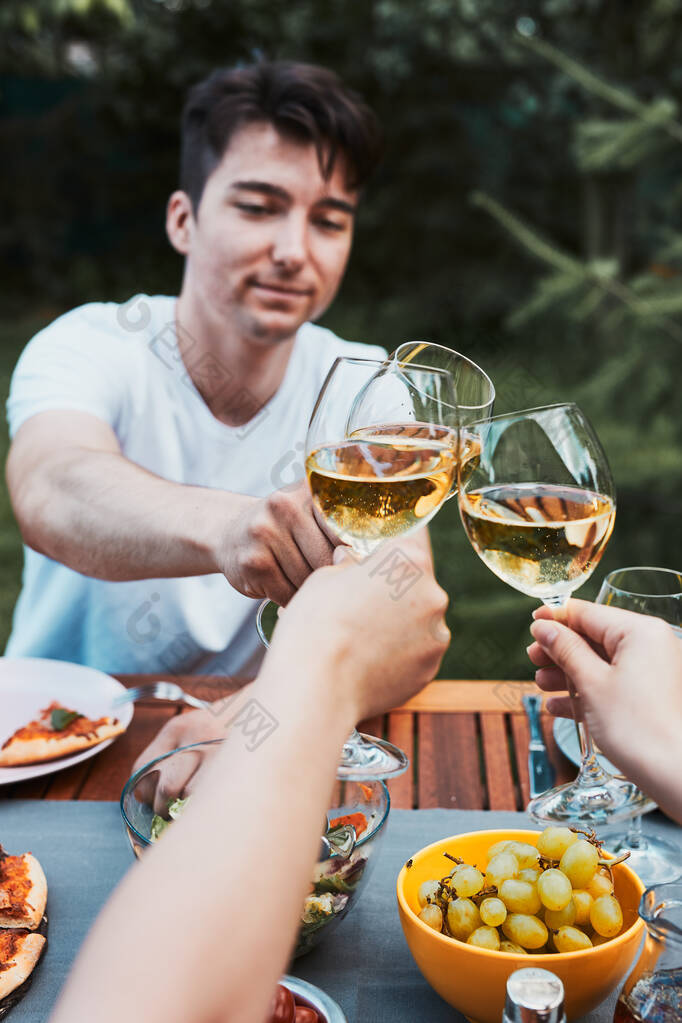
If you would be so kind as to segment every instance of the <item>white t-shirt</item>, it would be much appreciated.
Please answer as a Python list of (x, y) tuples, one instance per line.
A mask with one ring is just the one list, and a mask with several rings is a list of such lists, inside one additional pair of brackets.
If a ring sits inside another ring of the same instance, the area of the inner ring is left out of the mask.
[[(34, 337), (23, 352), (13, 374), (7, 408), (11, 437), (32, 414), (68, 408), (93, 414), (113, 427), (125, 457), (163, 478), (183, 484), (208, 486), (261, 497), (303, 476), (303, 447), (312, 407), (333, 360), (340, 355), (384, 359), (383, 349), (343, 341), (330, 331), (308, 323), (300, 327), (282, 384), (270, 401), (241, 427), (227, 427), (213, 416), (191, 380), (177, 347), (173, 297), (140, 295), (123, 305), (96, 303), (85, 305), (64, 315)], [(221, 574), (112, 583), (88, 577), (25, 547), (23, 581), (6, 655), (58, 658), (116, 673), (159, 672), (194, 672), (248, 676), (262, 655), (255, 627), (256, 602), (236, 592)], [(194, 367), (190, 348), (185, 357), (207, 388), (236, 387), (228, 368), (206, 356)]]

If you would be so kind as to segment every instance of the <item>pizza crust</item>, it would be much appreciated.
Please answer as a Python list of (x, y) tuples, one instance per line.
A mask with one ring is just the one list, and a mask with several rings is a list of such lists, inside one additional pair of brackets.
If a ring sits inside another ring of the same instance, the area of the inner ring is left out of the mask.
[(12, 860), (22, 860), (25, 867), (25, 877), (30, 886), (25, 902), (25, 911), (22, 916), (12, 915), (6, 915), (7, 907), (9, 900), (3, 897), (3, 889), (6, 896), (11, 893), (11, 887), (7, 883), (3, 886), (2, 860), (0, 860), (0, 927), (13, 929), (20, 928), (27, 928), (32, 931), (40, 925), (45, 909), (47, 898), (47, 883), (45, 875), (39, 862), (31, 853), (26, 853), (19, 857), (5, 857)]
[[(27, 933), (23, 935), (11, 935), (7, 932), (0, 934), (0, 1001), (27, 980), (38, 962), (46, 941), (43, 935), (35, 933)], [(9, 957), (5, 961), (5, 950), (3, 946), (14, 947)]]
[(0, 752), (0, 767), (22, 765), (54, 759), (84, 750), (116, 736), (125, 731), (125, 727), (119, 720), (108, 724), (103, 724), (87, 735), (60, 735), (57, 731), (53, 737), (41, 737), (28, 740), (12, 737)]

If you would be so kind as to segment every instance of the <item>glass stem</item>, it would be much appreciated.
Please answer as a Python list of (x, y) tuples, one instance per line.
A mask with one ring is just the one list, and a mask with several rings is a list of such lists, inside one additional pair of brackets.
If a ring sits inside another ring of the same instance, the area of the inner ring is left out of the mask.
[(643, 816), (640, 814), (632, 818), (629, 825), (626, 837), (627, 846), (632, 850), (647, 848), (647, 842), (643, 832)]

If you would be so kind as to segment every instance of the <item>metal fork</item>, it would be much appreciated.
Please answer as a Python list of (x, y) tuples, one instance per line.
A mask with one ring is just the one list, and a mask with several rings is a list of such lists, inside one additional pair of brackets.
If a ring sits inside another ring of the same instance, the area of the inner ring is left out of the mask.
[(178, 684), (167, 681), (159, 681), (130, 688), (124, 693), (114, 699), (111, 707), (118, 707), (137, 700), (150, 697), (170, 701), (181, 701), (195, 708), (202, 709), (210, 709), (210, 704), (195, 697), (183, 690)]

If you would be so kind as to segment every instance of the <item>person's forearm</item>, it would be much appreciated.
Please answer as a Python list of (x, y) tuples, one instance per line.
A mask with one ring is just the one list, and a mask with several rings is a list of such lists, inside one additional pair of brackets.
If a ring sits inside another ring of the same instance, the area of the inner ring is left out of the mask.
[[(135, 1003), (137, 1016), (149, 1023), (213, 1023), (222, 1018), (234, 1023), (256, 1023), (264, 1018), (275, 983), (287, 965), (318, 846), (341, 746), (358, 712), (345, 692), (320, 683), (320, 672), (337, 673), (338, 664), (324, 657), (310, 658), (304, 654), (287, 679), (281, 661), (268, 661), (249, 693), (279, 723), (272, 734), (254, 751), (248, 752), (236, 730), (205, 776), (180, 820), (129, 874), (100, 917), (77, 963), (51, 1023), (70, 1023), (75, 1019), (97, 1019), (99, 1023), (118, 1023)], [(115, 965), (116, 984), (111, 984), (112, 961)], [(123, 940), (134, 931), (134, 941)]]
[(167, 481), (134, 464), (119, 453), (83, 449), (65, 453), (51, 465), (43, 469), (40, 483), (16, 511), (24, 539), (29, 546), (83, 574), (109, 580), (126, 580), (199, 575), (219, 571), (212, 547), (232, 517), (255, 498), (212, 489), (188, 486)]

